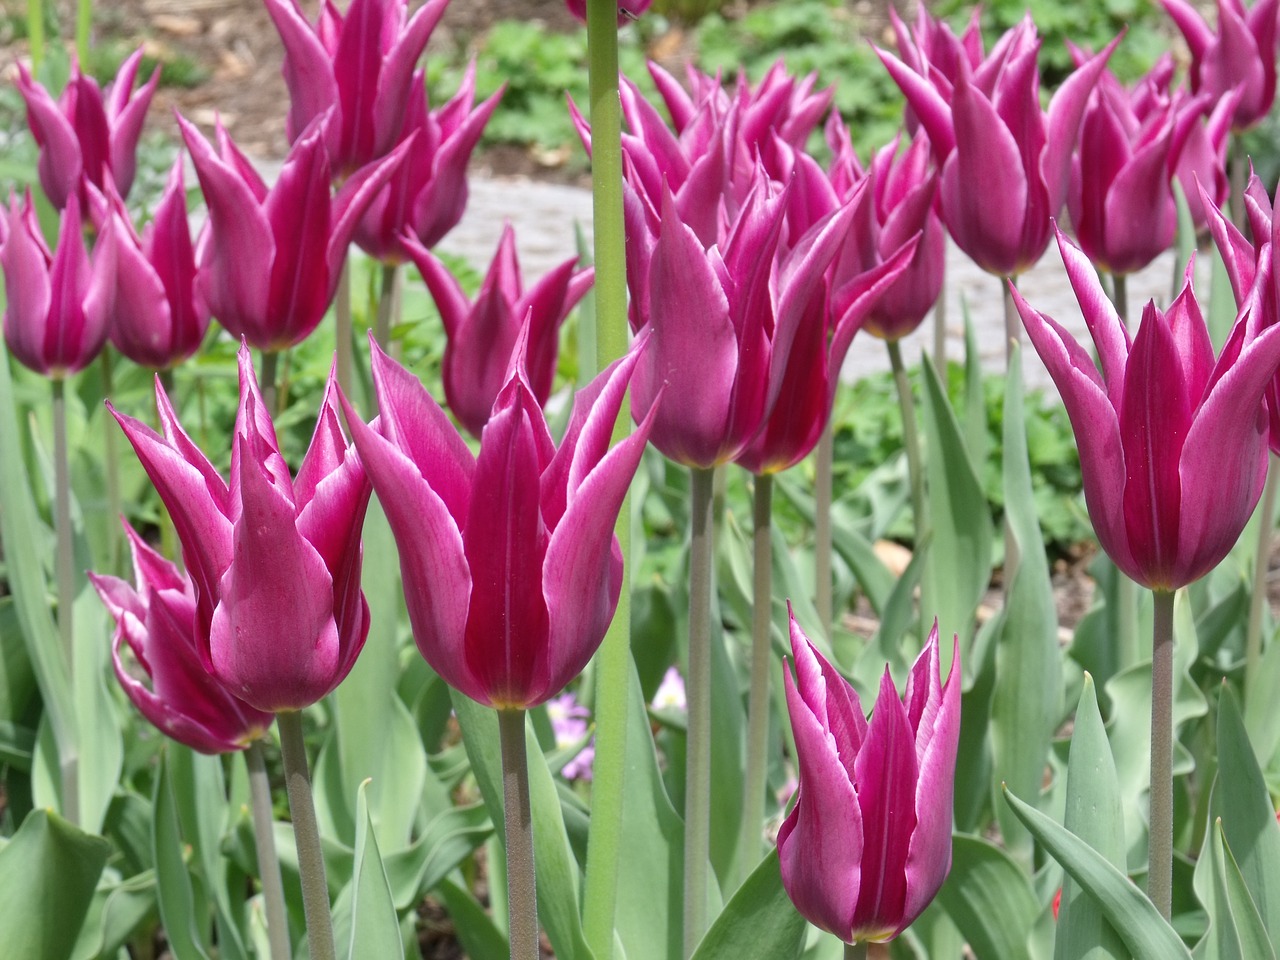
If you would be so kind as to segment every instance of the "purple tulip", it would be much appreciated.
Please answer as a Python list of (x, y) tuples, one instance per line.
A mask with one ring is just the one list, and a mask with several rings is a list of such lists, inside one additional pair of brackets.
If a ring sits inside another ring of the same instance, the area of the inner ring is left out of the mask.
[(577, 269), (578, 258), (568, 258), (525, 292), (517, 257), (514, 232), (509, 224), (504, 227), (496, 254), (474, 301), (468, 299), (461, 286), (440, 260), (410, 238), (405, 244), (439, 310), (448, 339), (443, 360), (443, 384), (448, 407), (468, 431), (479, 437), (509, 376), (509, 363), (512, 352), (527, 326), (526, 376), (536, 402), (544, 405), (551, 392), (556, 367), (559, 326), (592, 284), (594, 269)]
[(1040, 44), (1029, 16), (1006, 34), (976, 70), (962, 57), (953, 87), (936, 72), (928, 80), (885, 51), (879, 55), (928, 134), (941, 170), (941, 214), (955, 243), (984, 270), (1002, 276), (1016, 276), (1032, 266), (1046, 250), (1051, 234), (1051, 220), (1063, 207), (1069, 182), (1071, 155), (1087, 100), (1118, 39), (1067, 78), (1051, 99), (1046, 113), (1040, 108), (1037, 57)]
[(336, 384), (331, 374), (312, 440), (296, 478), (291, 478), (253, 372), (247, 347), (242, 344), (239, 356), (240, 392), (228, 485), (183, 430), (163, 389), (157, 384), (156, 396), (163, 437), (141, 422), (112, 409), (173, 519), (195, 595), (195, 641), (203, 666), (236, 695), (259, 710), (275, 713), (302, 709), (326, 696), (350, 671), (369, 631), (369, 609), (360, 588), (362, 553), (360, 533), (371, 487), (342, 432), (335, 398)]
[(218, 131), (220, 157), (189, 122), (177, 118), (197, 173), (209, 211), (208, 232), (200, 239), (197, 290), (210, 311), (231, 334), (265, 351), (276, 351), (299, 344), (317, 327), (333, 298), (350, 241), (359, 220), (413, 142), (407, 141), (379, 163), (368, 165), (347, 179), (334, 197), (330, 198), (330, 169), (319, 126), (314, 126), (293, 145), (275, 184), (270, 190), (220, 125)]
[(1249, 11), (1240, 0), (1218, 0), (1218, 32), (1212, 31), (1195, 6), (1183, 0), (1159, 0), (1183, 35), (1191, 54), (1190, 82), (1193, 93), (1206, 92), (1215, 102), (1238, 88), (1241, 93), (1232, 118), (1232, 128), (1239, 133), (1254, 126), (1270, 112), (1276, 94), (1277, 22), (1278, 0), (1261, 0)]
[(958, 640), (954, 641), (952, 664), (945, 686), (941, 680), (938, 627), (935, 621), (928, 643), (910, 671), (905, 697), (900, 699), (886, 667), (871, 720), (867, 722), (856, 691), (814, 647), (791, 616), (790, 633), (795, 675), (784, 669), (788, 710), (794, 732), (799, 773), (799, 799), (779, 831), (778, 847), (783, 885), (799, 912), (816, 925), (847, 942), (885, 941), (897, 936), (920, 915), (938, 891), (950, 870), (954, 775), (960, 726), (960, 666)]
[(311, 124), (322, 117), (332, 173), (344, 178), (361, 167), (388, 154), (401, 139), (406, 116), (413, 110), (415, 65), (449, 0), (430, 0), (406, 20), (407, 0), (353, 0), (344, 17), (331, 0), (323, 0), (319, 21), (314, 27), (307, 22), (297, 0), (264, 0), (285, 47), (284, 76), (292, 98), (285, 131), (291, 143), (303, 137)]
[[(636, 20), (649, 9), (653, 0), (618, 0), (618, 7), (617, 22), (620, 27), (630, 21)], [(587, 0), (566, 0), (568, 11), (578, 20), (585, 23), (587, 18)]]
[(353, 238), (364, 251), (385, 263), (398, 264), (410, 257), (400, 236), (408, 229), (422, 246), (429, 248), (438, 243), (461, 220), (469, 194), (466, 174), (468, 160), (503, 93), (505, 86), (474, 109), (475, 67), (472, 62), (455, 97), (438, 110), (428, 111), (425, 93), (411, 96), (404, 140), (416, 133), (416, 142), (386, 186), (381, 189), (360, 221)]
[(599, 645), (614, 612), (622, 584), (622, 556), (612, 530), (649, 433), (650, 420), (610, 451), (608, 442), (638, 355), (634, 351), (613, 364), (578, 394), (565, 436), (557, 450), (524, 371), (526, 343), (521, 341), (513, 355), (511, 369), (482, 435), (477, 458), (418, 380), (373, 346), (373, 374), (381, 415), (368, 427), (346, 406), (354, 438), (397, 541), (411, 624), (420, 652), (446, 682), (478, 702), (502, 709), (522, 709), (548, 701), (581, 671)]
[(73, 194), (79, 197), (82, 210), (90, 209), (86, 184), (105, 194), (109, 182), (122, 197), (127, 197), (135, 176), (137, 146), (151, 99), (159, 81), (160, 67), (156, 68), (147, 84), (134, 96), (133, 88), (144, 52), (140, 49), (125, 60), (105, 95), (94, 79), (82, 73), (78, 63), (73, 63), (70, 80), (57, 103), (21, 63), (18, 67), (18, 88), (27, 104), (29, 125), (40, 150), (38, 169), (41, 185), (54, 207), (61, 210)]
[(1280, 361), (1280, 325), (1258, 331), (1252, 305), (1240, 316), (1216, 362), (1206, 325), (1191, 287), (1189, 266), (1184, 288), (1166, 313), (1149, 303), (1133, 340), (1103, 291), (1091, 262), (1059, 233), (1059, 248), (1101, 362), (1100, 373), (1086, 350), (1054, 320), (1034, 309), (1014, 290), (1012, 294), (1029, 336), (1061, 393), (1079, 445), (1086, 504), (1099, 542), (1117, 567), (1142, 586), (1168, 592), (1195, 581), (1214, 567), (1234, 545), (1261, 493), (1266, 478), (1268, 419), (1262, 396)]
[(79, 201), (72, 193), (63, 211), (57, 248), (52, 256), (43, 241), (29, 190), (21, 207), (11, 196), (5, 240), (0, 248), (7, 298), (3, 321), (4, 338), (10, 351), (23, 365), (47, 377), (60, 378), (80, 371), (96, 357), (106, 340), (114, 286), (115, 261), (110, 249), (99, 251), (91, 258), (85, 247)]
[(169, 368), (193, 355), (200, 346), (210, 320), (204, 304), (196, 295), (196, 262), (188, 221), (182, 159), (179, 155), (171, 170), (166, 189), (140, 240), (135, 233), (123, 204), (116, 203), (99, 240), (99, 250), (109, 246), (117, 266), (113, 304), (108, 330), (111, 341), (121, 353), (134, 362), (157, 370)]
[[(190, 578), (153, 549), (125, 522), (132, 554), (136, 587), (115, 577), (89, 573), (89, 577), (116, 624), (112, 650), (114, 670), (122, 688), (141, 713), (165, 735), (205, 754), (237, 751), (264, 734), (274, 719), (272, 713), (260, 711), (234, 696), (204, 668), (196, 643), (196, 600)], [(128, 661), (123, 653), (126, 643), (133, 657)]]

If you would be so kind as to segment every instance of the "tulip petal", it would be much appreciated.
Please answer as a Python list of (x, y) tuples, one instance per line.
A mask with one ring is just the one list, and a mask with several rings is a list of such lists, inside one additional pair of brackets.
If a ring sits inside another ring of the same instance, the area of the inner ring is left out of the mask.
[(318, 117), (325, 113), (337, 98), (337, 87), (333, 73), (332, 58), (313, 29), (303, 16), (296, 0), (263, 0), (281, 38), (285, 51), (283, 72), (290, 95), (290, 105), (286, 121), (286, 136), (291, 143)]

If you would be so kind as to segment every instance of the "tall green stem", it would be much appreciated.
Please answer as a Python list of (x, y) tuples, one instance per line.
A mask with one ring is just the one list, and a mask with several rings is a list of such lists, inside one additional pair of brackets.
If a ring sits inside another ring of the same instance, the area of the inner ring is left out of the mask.
[[(1125, 669), (1141, 660), (1137, 618), (1137, 597), (1138, 585), (1126, 575), (1118, 572), (1116, 583), (1116, 613), (1111, 619), (1115, 637), (1119, 669)], [(1129, 303), (1127, 277), (1123, 274), (1111, 274), (1113, 304), (1123, 325), (1127, 328), (1129, 324)]]
[(277, 383), (279, 356), (278, 351), (263, 351), (261, 356), (260, 375), (260, 388), (268, 413), (273, 417), (278, 414), (277, 403), (278, 394)]
[[(1002, 284), (1006, 337), (1006, 361), (1008, 366), (1015, 347), (1021, 344), (1022, 330), (1021, 321), (1012, 296), (1012, 289), (1016, 282), (1016, 278), (1012, 277)], [(1002, 580), (1006, 597), (1020, 562), (1020, 553), (1017, 539), (1013, 534), (1006, 517), (1004, 525), (1004, 543), (1005, 551)]]
[(378, 344), (384, 351), (388, 349), (392, 330), (398, 320), (399, 307), (398, 283), (401, 272), (399, 265), (383, 264), (381, 276), (381, 287), (375, 326), (375, 338)]
[(353, 393), (354, 364), (353, 349), (353, 323), (351, 302), (350, 265), (349, 258), (344, 258), (335, 297), (335, 306), (336, 366), (338, 383), (344, 393), (350, 397)]
[(713, 544), (712, 505), (714, 470), (691, 468), (691, 532), (687, 698), (688, 709), (686, 771), (683, 931), (683, 953), (686, 960), (691, 956), (706, 930), (710, 842), (710, 759), (711, 731), (710, 677), (711, 667), (710, 633)]
[(744, 779), (743, 813), (737, 859), (739, 884), (745, 881), (759, 861), (762, 851), (767, 762), (769, 707), (769, 680), (772, 669), (770, 637), (772, 612), (772, 553), (771, 526), (773, 479), (771, 473), (754, 477), (753, 510), (753, 611), (746, 764)]
[(845, 944), (844, 953), (845, 960), (865, 960), (868, 956), (868, 944), (865, 940), (850, 944)]
[[(596, 363), (599, 369), (626, 353), (628, 343), (620, 105), (616, 0), (587, 0), (590, 116), (592, 131), (593, 242), (595, 268)], [(622, 839), (626, 730), (631, 688), (630, 593), (626, 575), (617, 610), (596, 658), (596, 759), (593, 771), (592, 812), (589, 836), (583, 911), (584, 935), (597, 960), (609, 960), (612, 954)], [(626, 497), (614, 529), (625, 561), (630, 557), (630, 496)], [(630, 432), (630, 418), (624, 405), (613, 431), (615, 443)]]
[[(112, 570), (118, 570), (121, 565), (121, 529), (118, 519), (121, 514), (119, 475), (119, 461), (117, 447), (117, 430), (112, 423), (104, 432), (104, 467), (106, 475), (107, 510), (108, 514), (107, 539), (109, 565)], [(101, 354), (101, 362), (104, 396), (111, 399), (114, 393), (111, 349), (104, 349)]]
[[(65, 379), (56, 376), (52, 381), (52, 413), (54, 437), (54, 464), (57, 604), (57, 623), (70, 687), (74, 689), (75, 670), (73, 609), (76, 592), (76, 583), (70, 497), (70, 486)], [(73, 748), (60, 754), (63, 814), (73, 824), (79, 824), (78, 755)]]
[(902, 414), (904, 445), (907, 458), (915, 535), (915, 542), (919, 544), (928, 527), (927, 505), (924, 493), (924, 478), (921, 451), (912, 391), (898, 340), (886, 341)]
[(78, 59), (82, 69), (87, 71), (89, 67), (89, 58), (90, 36), (92, 25), (93, 0), (78, 0), (75, 33), (75, 46)]
[(1172, 785), (1173, 733), (1172, 705), (1173, 695), (1173, 630), (1174, 592), (1156, 590), (1154, 594), (1150, 787), (1150, 813), (1149, 864), (1147, 889), (1149, 898), (1166, 920), (1171, 917), (1173, 841), (1173, 789)]
[(1249, 160), (1239, 134), (1232, 134), (1230, 152), (1229, 178), (1230, 182), (1229, 210), (1233, 224), (1239, 229), (1244, 230), (1246, 225), (1246, 218), (1244, 198)]
[(525, 735), (525, 710), (499, 709), (498, 713), (504, 797), (504, 818), (507, 878), (510, 960), (540, 960), (538, 930), (533, 833)]
[(934, 345), (933, 352), (935, 364), (940, 371), (946, 371), (947, 350), (946, 346), (947, 334), (946, 289), (946, 279), (944, 271), (943, 281), (934, 308)]
[(284, 765), (288, 798), (297, 851), (310, 956), (314, 960), (336, 960), (336, 954), (325, 868), (309, 773), (300, 711), (286, 711), (276, 715)]
[(833, 491), (834, 419), (829, 417), (816, 449), (815, 464), (815, 517), (814, 522), (815, 552), (815, 604), (820, 622), (828, 641), (831, 640), (834, 620), (833, 581), (832, 561), (833, 557), (833, 544), (831, 518)]
[(1112, 280), (1114, 305), (1122, 323), (1128, 328), (1129, 322), (1129, 312), (1127, 278), (1126, 274), (1112, 274)]
[(1274, 532), (1277, 488), (1280, 484), (1280, 458), (1271, 453), (1268, 463), (1268, 476), (1258, 514), (1258, 540), (1246, 636), (1246, 659), (1245, 690), (1246, 698), (1253, 696), (1261, 658), (1261, 641), (1264, 612), (1267, 601), (1267, 583), (1272, 539)]
[(27, 0), (27, 23), (28, 41), (32, 65), (32, 74), (38, 76), (44, 59), (45, 45), (44, 20), (44, 7), (43, 0)]
[(260, 880), (262, 885), (269, 945), (272, 960), (289, 960), (291, 952), (281, 874), (274, 839), (271, 791), (261, 741), (255, 739), (245, 751), (250, 787), (253, 826)]

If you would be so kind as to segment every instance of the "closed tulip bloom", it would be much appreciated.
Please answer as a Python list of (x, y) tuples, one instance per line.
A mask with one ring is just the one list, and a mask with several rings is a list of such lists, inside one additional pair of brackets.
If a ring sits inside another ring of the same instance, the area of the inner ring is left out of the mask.
[(468, 161), (489, 119), (500, 100), (505, 86), (474, 109), (475, 66), (472, 62), (455, 97), (438, 110), (428, 110), (424, 88), (420, 82), (415, 89), (423, 88), (410, 98), (404, 137), (415, 136), (415, 143), (385, 187), (379, 191), (360, 220), (354, 236), (356, 243), (373, 257), (391, 265), (404, 262), (409, 256), (401, 237), (407, 229), (423, 247), (432, 248), (462, 219), (469, 193), (466, 173)]
[(408, 19), (406, 0), (353, 0), (344, 16), (331, 0), (324, 0), (316, 26), (309, 24), (296, 0), (264, 0), (286, 50), (283, 71), (292, 101), (286, 120), (286, 133), (291, 143), (301, 138), (313, 122), (322, 119), (332, 172), (343, 179), (361, 167), (388, 154), (401, 139), (406, 117), (412, 109), (415, 66), (449, 0), (429, 0)]
[(210, 320), (203, 301), (196, 296), (196, 266), (187, 213), (182, 157), (178, 157), (172, 167), (166, 189), (141, 238), (137, 237), (122, 205), (115, 206), (99, 241), (99, 250), (110, 244), (117, 267), (113, 303), (108, 330), (112, 344), (131, 361), (157, 370), (169, 368), (193, 355), (200, 346)]
[(1059, 234), (1059, 246), (1101, 365), (1100, 373), (1086, 350), (1054, 320), (1031, 307), (1015, 290), (1012, 294), (1026, 329), (1063, 398), (1079, 447), (1086, 504), (1099, 542), (1115, 564), (1134, 581), (1153, 590), (1172, 591), (1199, 578), (1213, 568), (1235, 544), (1261, 493), (1266, 478), (1268, 419), (1262, 396), (1280, 361), (1280, 326), (1258, 331), (1249, 306), (1239, 318), (1216, 361), (1206, 325), (1188, 279), (1167, 313), (1148, 303), (1133, 339), (1107, 298), (1086, 255)]
[(158, 65), (147, 84), (134, 95), (134, 85), (144, 52), (140, 49), (125, 60), (105, 94), (94, 79), (82, 73), (78, 64), (74, 64), (67, 86), (56, 103), (22, 64), (18, 65), (18, 88), (27, 104), (29, 125), (40, 150), (38, 172), (42, 187), (54, 207), (61, 210), (73, 194), (79, 198), (83, 212), (90, 208), (85, 183), (105, 194), (109, 182), (122, 197), (127, 197), (135, 176), (137, 147), (147, 111), (161, 74)]
[(961, 58), (953, 88), (935, 74), (932, 83), (886, 52), (879, 55), (928, 134), (941, 170), (940, 195), (942, 217), (955, 243), (984, 270), (1000, 276), (1016, 276), (1037, 263), (1051, 238), (1051, 222), (1066, 200), (1072, 152), (1087, 100), (1117, 40), (1071, 74), (1050, 100), (1047, 112), (1040, 108), (1037, 56), (1040, 43), (1028, 18), (1008, 33), (977, 69)]
[(598, 647), (615, 610), (622, 583), (622, 556), (612, 528), (648, 436), (650, 421), (611, 450), (608, 442), (638, 355), (630, 353), (609, 367), (577, 395), (566, 433), (557, 450), (526, 377), (522, 342), (513, 356), (510, 373), (481, 436), (479, 455), (475, 456), (420, 382), (373, 345), (373, 376), (381, 413), (369, 427), (346, 407), (358, 449), (396, 537), (413, 635), (423, 656), (448, 684), (480, 703), (503, 709), (522, 709), (546, 702), (579, 673)]
[(21, 207), (12, 196), (7, 218), (7, 234), (0, 249), (7, 299), (3, 320), (4, 339), (11, 353), (25, 366), (47, 377), (60, 378), (80, 371), (96, 357), (106, 341), (108, 316), (113, 296), (115, 262), (110, 250), (99, 251), (91, 258), (85, 246), (78, 198), (71, 194), (63, 210), (57, 248), (51, 255), (42, 239), (29, 191)]
[(116, 625), (112, 648), (113, 666), (122, 688), (141, 713), (165, 735), (204, 754), (237, 751), (264, 734), (275, 717), (238, 699), (205, 670), (196, 642), (196, 600), (190, 578), (148, 545), (126, 521), (125, 526), (133, 558), (135, 585), (115, 577), (89, 573), (89, 577)]
[(203, 665), (236, 696), (264, 712), (296, 711), (323, 698), (348, 674), (365, 641), (369, 626), (368, 607), (360, 588), (362, 553), (360, 533), (371, 489), (363, 470), (341, 431), (331, 374), (312, 440), (296, 478), (291, 477), (255, 379), (247, 347), (242, 346), (239, 356), (240, 390), (228, 484), (182, 429), (167, 396), (157, 383), (156, 395), (163, 436), (139, 421), (113, 410), (172, 518), (195, 593), (195, 642)]
[(904, 698), (899, 697), (886, 667), (871, 720), (866, 719), (856, 691), (815, 648), (791, 616), (790, 635), (794, 667), (784, 671), (788, 709), (795, 738), (799, 775), (798, 801), (778, 833), (778, 848), (783, 885), (798, 911), (811, 922), (848, 943), (864, 941), (882, 942), (896, 937), (923, 912), (950, 871), (954, 775), (960, 726), (960, 668), (958, 640), (954, 641), (952, 664), (945, 686), (941, 678), (938, 628), (935, 621), (928, 642), (911, 669)]
[(1261, 121), (1271, 109), (1276, 91), (1277, 23), (1278, 0), (1261, 0), (1249, 11), (1240, 0), (1218, 0), (1218, 32), (1210, 28), (1195, 6), (1183, 0), (1159, 0), (1183, 35), (1191, 54), (1190, 80), (1193, 93), (1206, 92), (1216, 101), (1237, 88), (1242, 92), (1231, 122), (1236, 132), (1247, 130)]
[(334, 296), (347, 250), (358, 222), (381, 187), (386, 183), (412, 142), (407, 141), (388, 157), (350, 176), (334, 196), (330, 198), (330, 169), (319, 126), (314, 126), (292, 146), (275, 184), (269, 189), (222, 128), (218, 128), (219, 156), (191, 124), (179, 117), (179, 125), (197, 173), (209, 212), (207, 231), (200, 239), (197, 290), (211, 313), (233, 335), (264, 351), (277, 351), (299, 344), (318, 326)]
[(536, 402), (545, 404), (552, 390), (558, 352), (559, 329), (564, 319), (590, 287), (595, 274), (591, 268), (579, 269), (577, 257), (569, 258), (525, 291), (516, 251), (514, 232), (509, 224), (504, 227), (495, 256), (474, 301), (469, 299), (457, 281), (438, 258), (410, 239), (406, 245), (439, 310), (448, 339), (443, 358), (443, 387), (450, 410), (469, 432), (479, 438), (492, 410), (497, 396), (507, 382), (512, 352), (527, 326), (527, 354), (524, 371)]

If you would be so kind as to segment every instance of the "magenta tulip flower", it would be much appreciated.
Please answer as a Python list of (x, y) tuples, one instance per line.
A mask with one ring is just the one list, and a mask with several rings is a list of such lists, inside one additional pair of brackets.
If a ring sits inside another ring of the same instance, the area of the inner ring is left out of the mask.
[(1136, 337), (1132, 338), (1104, 293), (1091, 262), (1059, 233), (1059, 247), (1102, 367), (1100, 373), (1085, 349), (1053, 319), (1035, 310), (1014, 290), (1014, 300), (1031, 339), (1063, 398), (1079, 447), (1086, 503), (1099, 542), (1117, 567), (1141, 586), (1169, 592), (1196, 580), (1213, 568), (1235, 544), (1261, 493), (1266, 476), (1268, 420), (1262, 396), (1280, 361), (1280, 326), (1259, 331), (1249, 308), (1240, 316), (1217, 360), (1189, 278), (1167, 313), (1147, 304)]
[(166, 189), (141, 238), (136, 236), (123, 204), (116, 204), (99, 239), (99, 250), (110, 247), (116, 265), (115, 290), (108, 328), (109, 339), (122, 354), (138, 364), (160, 370), (168, 368), (192, 356), (200, 346), (210, 320), (203, 301), (196, 296), (196, 262), (188, 221), (182, 159), (179, 155), (171, 170)]
[(953, 88), (936, 72), (930, 81), (882, 50), (879, 55), (928, 134), (941, 170), (941, 214), (955, 243), (984, 270), (1000, 276), (1016, 276), (1035, 264), (1048, 246), (1052, 219), (1062, 208), (1068, 188), (1072, 152), (1087, 100), (1118, 39), (1071, 74), (1050, 100), (1047, 112), (1040, 108), (1037, 56), (1040, 43), (1029, 17), (1010, 31), (976, 70), (962, 57)]
[(114, 671), (125, 693), (143, 715), (165, 735), (200, 752), (210, 754), (240, 750), (265, 733), (275, 716), (256, 709), (233, 695), (204, 668), (196, 641), (196, 599), (190, 578), (153, 549), (125, 522), (132, 555), (136, 587), (116, 577), (89, 573), (89, 577), (116, 625), (112, 649)]
[(11, 353), (28, 368), (51, 378), (61, 378), (82, 370), (97, 356), (107, 339), (107, 322), (113, 299), (115, 262), (111, 249), (97, 251), (92, 258), (85, 247), (79, 202), (75, 194), (70, 195), (63, 211), (57, 248), (52, 256), (43, 241), (29, 190), (21, 207), (11, 196), (5, 240), (0, 247), (7, 299), (3, 320), (4, 339)]
[(443, 387), (450, 410), (468, 431), (479, 437), (508, 378), (511, 354), (527, 326), (526, 377), (538, 405), (546, 404), (554, 381), (561, 323), (590, 287), (594, 277), (593, 268), (577, 269), (577, 257), (567, 259), (526, 291), (523, 286), (512, 227), (505, 225), (495, 256), (474, 301), (469, 299), (456, 279), (439, 259), (411, 239), (405, 243), (439, 310), (448, 339), (443, 358)]
[(580, 672), (597, 648), (614, 613), (622, 583), (622, 556), (612, 529), (649, 433), (651, 419), (610, 451), (608, 442), (638, 355), (632, 352), (610, 366), (577, 396), (566, 433), (557, 450), (524, 370), (525, 342), (513, 353), (511, 370), (483, 432), (477, 458), (418, 380), (373, 345), (373, 374), (381, 415), (367, 427), (347, 405), (348, 423), (397, 541), (411, 624), (420, 652), (447, 683), (480, 703), (503, 709), (522, 709), (546, 702)]
[(332, 172), (343, 179), (361, 167), (388, 154), (399, 141), (414, 98), (415, 66), (449, 0), (429, 0), (408, 19), (406, 0), (353, 0), (344, 17), (331, 0), (323, 0), (317, 25), (308, 24), (297, 0), (264, 0), (285, 48), (284, 76), (292, 101), (286, 120), (286, 133), (291, 143), (303, 137), (310, 125), (322, 117)]
[(1237, 88), (1241, 92), (1232, 120), (1232, 129), (1238, 132), (1251, 129), (1270, 112), (1276, 93), (1277, 24), (1278, 0), (1261, 0), (1250, 10), (1246, 10), (1242, 0), (1218, 0), (1218, 32), (1212, 31), (1196, 7), (1185, 0), (1159, 0), (1183, 35), (1192, 56), (1190, 80), (1193, 93), (1206, 92), (1215, 102)]
[[(649, 9), (653, 0), (619, 0), (617, 20), (619, 26), (638, 18)], [(585, 23), (587, 15), (587, 0), (566, 0), (567, 9), (578, 20)]]
[(927, 79), (935, 73), (950, 85), (954, 85), (961, 70), (962, 61), (972, 70), (978, 69), (985, 58), (980, 23), (980, 9), (975, 8), (963, 34), (958, 38), (945, 20), (933, 18), (923, 4), (917, 8), (916, 23), (909, 28), (894, 8), (888, 11), (895, 37), (899, 58), (914, 72)]
[(137, 147), (147, 112), (161, 73), (158, 66), (147, 83), (135, 96), (133, 89), (144, 51), (140, 49), (124, 61), (105, 94), (94, 79), (82, 73), (78, 63), (73, 63), (70, 79), (60, 99), (56, 102), (20, 62), (17, 85), (27, 105), (29, 126), (40, 149), (38, 171), (42, 187), (53, 206), (61, 210), (73, 194), (79, 198), (82, 212), (90, 209), (86, 184), (105, 194), (109, 182), (122, 197), (127, 197), (135, 176)]
[(359, 461), (342, 434), (332, 373), (312, 439), (296, 478), (291, 478), (254, 376), (247, 347), (239, 353), (240, 393), (228, 484), (183, 430), (166, 394), (157, 382), (156, 398), (163, 434), (112, 409), (173, 519), (195, 595), (195, 642), (202, 664), (231, 692), (262, 712), (298, 711), (328, 695), (349, 672), (368, 635), (369, 611), (360, 587), (362, 552), (360, 533), (371, 489)]
[(334, 296), (347, 250), (359, 219), (413, 144), (407, 140), (389, 156), (349, 177), (334, 197), (330, 198), (330, 169), (319, 126), (315, 126), (292, 146), (277, 181), (270, 190), (220, 126), (218, 130), (220, 157), (191, 124), (179, 117), (179, 126), (197, 172), (209, 212), (208, 233), (200, 238), (197, 292), (220, 323), (235, 336), (264, 351), (277, 351), (300, 343), (317, 327)]
[(474, 109), (475, 65), (471, 64), (455, 97), (438, 110), (428, 111), (425, 92), (411, 96), (404, 139), (416, 135), (415, 143), (386, 186), (379, 191), (358, 225), (353, 239), (364, 251), (387, 264), (398, 264), (410, 258), (401, 236), (408, 229), (422, 246), (432, 248), (462, 219), (469, 193), (466, 173), (468, 161), (489, 119), (501, 99), (505, 86)]
[(853, 233), (833, 268), (837, 286), (844, 277), (879, 266), (918, 234), (920, 238), (910, 262), (870, 309), (860, 327), (880, 339), (897, 340), (917, 329), (941, 293), (945, 269), (946, 232), (934, 208), (938, 176), (930, 161), (930, 148), (927, 136), (920, 134), (899, 154), (899, 137), (876, 153), (864, 175), (839, 114), (832, 113), (826, 128), (827, 141), (832, 151), (831, 181), (837, 195), (847, 200), (863, 177), (870, 177), (869, 202), (862, 205), (853, 225)]
[(960, 727), (960, 667), (958, 638), (945, 686), (941, 678), (938, 628), (935, 621), (928, 642), (911, 669), (904, 698), (899, 698), (887, 666), (869, 723), (855, 690), (815, 648), (791, 616), (789, 629), (795, 670), (784, 670), (788, 710), (794, 732), (799, 773), (798, 801), (778, 833), (778, 847), (783, 885), (798, 910), (811, 922), (847, 942), (882, 942), (896, 937), (920, 915), (936, 894), (950, 871), (954, 775)]

